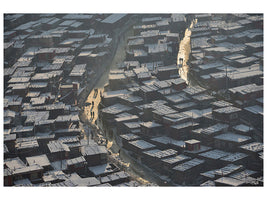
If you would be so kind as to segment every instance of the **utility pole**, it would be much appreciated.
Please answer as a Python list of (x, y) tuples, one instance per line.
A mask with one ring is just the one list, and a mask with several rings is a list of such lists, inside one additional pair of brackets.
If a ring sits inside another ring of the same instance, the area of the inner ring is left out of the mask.
[[(90, 129), (88, 129), (88, 137), (87, 140), (88, 138), (87, 142), (89, 146), (89, 141), (90, 133)], [(89, 127), (88, 126), (88, 128), (89, 128)]]
[(227, 68), (227, 64), (226, 66), (226, 92), (228, 89), (228, 79)]

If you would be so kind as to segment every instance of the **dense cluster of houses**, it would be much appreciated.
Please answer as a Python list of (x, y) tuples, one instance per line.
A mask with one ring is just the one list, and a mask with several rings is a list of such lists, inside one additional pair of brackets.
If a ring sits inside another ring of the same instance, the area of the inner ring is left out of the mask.
[(111, 71), (109, 77), (109, 84), (102, 95), (102, 102), (99, 107), (100, 111), (100, 123), (107, 134), (112, 135), (123, 151), (133, 158), (137, 162), (150, 168), (152, 172), (164, 182), (175, 185), (228, 186), (263, 186), (263, 16), (258, 14), (197, 14), (193, 16), (197, 21), (192, 30), (191, 42), (190, 69), (192, 76), (198, 84), (187, 86), (186, 82), (179, 77), (176, 59), (181, 32), (186, 27), (188, 16), (173, 14), (164, 16), (155, 16), (142, 19), (142, 24), (134, 27), (135, 36), (128, 38), (127, 55), (125, 61), (121, 64), (119, 69)]
[(141, 184), (131, 179), (130, 175), (108, 160), (108, 153), (106, 147), (98, 144), (91, 139), (84, 139), (82, 133), (83, 125), (79, 118), (79, 110), (77, 103), (79, 96), (88, 83), (92, 80), (102, 66), (103, 62), (110, 56), (114, 45), (110, 26), (116, 27), (123, 20), (127, 20), (127, 15), (117, 14), (96, 14), (92, 15), (86, 14), (5, 14), (4, 19), (4, 128), (3, 134), (4, 148), (3, 174), (5, 186), (132, 186), (137, 186)]

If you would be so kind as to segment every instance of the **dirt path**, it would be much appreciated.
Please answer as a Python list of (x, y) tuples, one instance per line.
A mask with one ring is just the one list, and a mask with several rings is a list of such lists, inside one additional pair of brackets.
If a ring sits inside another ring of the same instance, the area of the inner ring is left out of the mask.
[(182, 79), (183, 78), (188, 84), (189, 82), (188, 77), (189, 67), (187, 64), (191, 50), (191, 46), (190, 42), (191, 38), (191, 30), (193, 27), (194, 23), (196, 23), (196, 21), (193, 21), (190, 26), (190, 27), (186, 29), (185, 34), (183, 40), (181, 40), (179, 48), (179, 51), (177, 57), (177, 64), (179, 67), (179, 60), (182, 59), (183, 59), (183, 63), (182, 67), (179, 68), (179, 73)]
[(86, 121), (87, 119), (90, 123), (94, 124), (98, 117), (98, 106), (101, 101), (101, 96), (100, 96), (104, 91), (104, 85), (108, 83), (108, 78), (110, 71), (111, 70), (118, 69), (118, 64), (122, 63), (125, 59), (126, 54), (125, 49), (127, 45), (127, 39), (128, 37), (133, 35), (133, 29), (131, 28), (124, 33), (124, 35), (119, 37), (119, 38), (123, 38), (118, 41), (119, 43), (112, 61), (110, 65), (109, 64), (109, 69), (105, 70), (104, 74), (101, 77), (97, 82), (94, 88), (95, 89), (92, 89), (85, 102), (85, 105), (83, 115), (85, 118)]
[(114, 57), (110, 65), (109, 70), (106, 70), (104, 74), (101, 77), (97, 83), (95, 87), (96, 88), (103, 88), (106, 83), (108, 83), (108, 79), (110, 70), (118, 69), (118, 64), (122, 63), (125, 59), (126, 55), (125, 47), (127, 46), (127, 39), (128, 37), (133, 35), (133, 29), (131, 28), (127, 31), (126, 31), (123, 37), (123, 39), (121, 35), (120, 39), (118, 47)]

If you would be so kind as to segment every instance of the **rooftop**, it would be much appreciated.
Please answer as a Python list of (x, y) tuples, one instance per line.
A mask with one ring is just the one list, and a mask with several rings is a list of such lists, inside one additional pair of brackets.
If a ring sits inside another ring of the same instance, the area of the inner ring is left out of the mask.
[(212, 159), (217, 160), (224, 157), (228, 156), (230, 153), (220, 150), (214, 149), (216, 150), (213, 150), (199, 154), (199, 155), (203, 157)]
[(179, 130), (180, 129), (191, 127), (193, 127), (199, 125), (198, 123), (186, 122), (181, 124), (171, 126), (171, 128)]
[(75, 65), (69, 75), (70, 76), (82, 76), (86, 71), (86, 64), (81, 64), (79, 65)]
[(165, 97), (168, 101), (172, 101), (171, 102), (176, 104), (182, 102), (189, 100), (189, 98), (184, 94), (186, 93), (177, 93), (179, 94), (174, 94), (166, 96)]
[(221, 134), (217, 136), (213, 137), (216, 139), (228, 141), (232, 142), (241, 143), (251, 140), (251, 137), (237, 134), (229, 132), (227, 133)]
[(236, 152), (234, 153), (233, 153), (227, 156), (220, 159), (220, 160), (224, 161), (233, 162), (238, 161), (244, 158), (248, 157), (248, 155), (244, 154), (245, 153)]
[(212, 109), (211, 108), (207, 108), (205, 109), (200, 110), (196, 109), (192, 109), (187, 111), (181, 112), (184, 114), (189, 116), (194, 119), (202, 118), (203, 117), (208, 115), (212, 113)]
[(185, 141), (186, 144), (196, 144), (200, 143), (200, 141), (195, 139), (193, 139)]
[(191, 158), (182, 154), (172, 157), (163, 159), (162, 160), (164, 163), (173, 164), (179, 163), (184, 161), (187, 160), (191, 159)]
[(222, 176), (226, 176), (231, 174), (235, 172), (236, 171), (240, 170), (243, 166), (241, 165), (228, 164), (228, 165), (219, 169), (216, 169), (212, 170), (202, 173), (201, 174), (201, 175), (212, 179), (215, 178), (216, 175)]
[(65, 144), (63, 144), (63, 143), (56, 140), (54, 141), (49, 141), (49, 143), (47, 145), (51, 153), (53, 153), (67, 151), (67, 152), (70, 151), (69, 147)]
[(201, 128), (193, 130), (193, 133), (202, 134), (207, 135), (207, 136), (211, 135), (215, 133), (217, 133), (221, 131), (225, 130), (230, 126), (226, 124), (217, 123), (219, 124), (216, 124), (206, 128)]
[(253, 84), (244, 85), (228, 89), (230, 90), (228, 91), (231, 91), (233, 93), (237, 93), (237, 92), (243, 95), (244, 95), (254, 92), (263, 91), (263, 85), (257, 85), (253, 83)]
[(219, 113), (223, 113), (227, 114), (241, 111), (241, 109), (233, 106), (227, 106), (229, 107), (218, 108), (220, 109), (216, 109), (213, 111)]
[(181, 103), (174, 106), (175, 108), (180, 109), (190, 108), (197, 105), (195, 102), (187, 102), (185, 103)]
[(177, 153), (177, 151), (172, 149), (167, 149), (162, 151), (157, 149), (153, 149), (155, 150), (151, 150), (143, 152), (145, 154), (149, 156), (159, 158), (157, 159), (162, 159), (167, 157), (176, 155)]
[(108, 175), (104, 177), (101, 177), (100, 179), (102, 184), (103, 183), (107, 183), (109, 182), (118, 180), (128, 178), (129, 176), (129, 174), (123, 171), (119, 171), (121, 172), (118, 172)]
[(262, 115), (263, 117), (263, 107), (258, 105), (256, 105), (252, 106), (246, 107), (243, 109), (251, 113), (258, 115)]
[(254, 174), (258, 172), (254, 171), (246, 169), (245, 169), (244, 171), (238, 172), (234, 174), (230, 175), (230, 177), (240, 180), (245, 179), (249, 176)]
[(77, 173), (73, 173), (69, 176), (71, 177), (69, 178), (75, 185), (80, 186), (88, 187), (89, 186), (95, 186), (100, 184), (100, 181), (94, 177), (81, 178)]
[(244, 184), (244, 182), (230, 177), (222, 177), (220, 178), (216, 180), (215, 179), (215, 183), (218, 183), (229, 186), (239, 186)]
[(212, 96), (207, 94), (200, 94), (192, 96), (193, 99), (199, 101), (212, 100), (216, 98)]
[(13, 170), (22, 168), (26, 167), (26, 164), (18, 157), (14, 157), (16, 158), (9, 158), (4, 160), (4, 164), (10, 169)]
[(244, 124), (240, 124), (233, 127), (233, 129), (237, 131), (244, 132), (248, 132), (252, 130), (253, 130), (253, 128)]
[(143, 140), (134, 140), (136, 141), (132, 141), (128, 143), (142, 150), (148, 149), (156, 147), (156, 146)]
[(184, 147), (185, 144), (184, 141), (181, 141), (175, 140), (172, 138), (165, 136), (159, 136), (161, 137), (156, 137), (151, 139), (151, 140), (159, 143), (166, 144), (166, 145), (169, 144), (175, 144), (173, 145)]
[(202, 65), (197, 66), (202, 70), (207, 70), (212, 68), (216, 68), (225, 65), (221, 62), (213, 62), (215, 63), (210, 63)]
[(196, 86), (192, 87), (188, 87), (182, 90), (189, 95), (192, 95), (190, 96), (195, 95), (201, 93), (206, 91), (207, 90), (199, 86)]
[(16, 141), (16, 146), (15, 144), (16, 149), (20, 150), (24, 149), (35, 148), (39, 148), (39, 145), (37, 139), (34, 137), (29, 137), (27, 138), (17, 138)]
[(263, 143), (257, 142), (254, 142), (240, 146), (240, 148), (251, 152), (259, 152), (263, 151)]
[(28, 166), (14, 170), (13, 173), (14, 175), (27, 173), (31, 173), (31, 172), (43, 170), (43, 166), (42, 168), (41, 166), (37, 164), (33, 164), (33, 165)]
[(115, 115), (125, 111), (128, 111), (132, 109), (131, 107), (118, 103), (116, 104), (115, 104), (111, 106), (103, 108), (102, 111), (104, 113), (111, 114)]
[[(100, 176), (104, 174), (110, 173), (114, 171), (113, 167), (108, 163), (104, 164), (95, 166), (92, 166), (88, 168), (95, 176)], [(115, 169), (116, 171), (116, 168)]]
[(124, 125), (129, 128), (131, 129), (140, 128), (141, 126), (140, 127), (140, 122), (125, 122)]
[(65, 14), (67, 15), (63, 16), (63, 19), (72, 19), (81, 20), (86, 19), (87, 20), (92, 18), (94, 16), (90, 14)]
[(150, 54), (164, 52), (168, 51), (168, 47), (166, 43), (164, 43), (162, 44), (149, 45), (148, 48), (148, 53)]
[(141, 98), (141, 97), (128, 94), (127, 95), (123, 95), (119, 96), (119, 98), (127, 101), (131, 103), (140, 102), (144, 100)]
[(106, 18), (100, 22), (104, 23), (113, 24), (115, 23), (127, 15), (128, 14), (112, 14)]
[(162, 127), (162, 125), (152, 121), (147, 121), (149, 122), (144, 122), (139, 125), (146, 127), (147, 128), (153, 128)]
[(90, 156), (100, 154), (107, 154), (107, 150), (105, 146), (93, 145), (89, 145), (91, 146), (84, 146), (81, 148), (81, 152), (83, 156)]
[(113, 91), (108, 91), (103, 93), (103, 97), (106, 98), (111, 98), (121, 96), (127, 95), (131, 93), (132, 92), (130, 92), (127, 90), (117, 90)]
[(218, 107), (226, 107), (231, 106), (234, 104), (224, 101), (225, 100), (220, 100), (218, 101), (212, 102), (211, 104)]
[(29, 165), (32, 165), (37, 164), (43, 167), (48, 166), (50, 166), (50, 161), (48, 159), (46, 154), (41, 155), (29, 157), (26, 157), (26, 160)]
[(178, 165), (173, 168), (173, 170), (177, 171), (184, 172), (193, 168), (204, 163), (206, 161), (202, 160), (196, 158), (194, 159), (193, 159)]
[(84, 157), (83, 156), (79, 156), (81, 157), (78, 157), (66, 160), (66, 162), (68, 166), (77, 164), (81, 163), (85, 163), (86, 161)]
[(140, 138), (140, 136), (130, 133), (128, 134), (120, 135), (120, 137), (126, 140), (130, 141), (135, 140)]
[(71, 114), (69, 115), (59, 115), (55, 120), (56, 122), (60, 122), (73, 121), (79, 121), (79, 117), (78, 114)]

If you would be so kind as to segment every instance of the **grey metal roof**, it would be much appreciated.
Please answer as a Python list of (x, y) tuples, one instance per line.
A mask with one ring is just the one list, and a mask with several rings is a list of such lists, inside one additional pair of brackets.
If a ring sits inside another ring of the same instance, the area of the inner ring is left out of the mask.
[(13, 171), (16, 169), (22, 168), (27, 166), (26, 165), (19, 157), (14, 157), (16, 158), (9, 158), (4, 160), (4, 164), (10, 169)]
[(113, 14), (109, 16), (100, 22), (104, 23), (113, 24), (115, 23), (127, 15), (128, 14)]
[(220, 178), (216, 180), (215, 179), (215, 183), (218, 183), (231, 186), (239, 186), (245, 183), (246, 182), (242, 181), (229, 177), (222, 177)]
[(216, 175), (225, 176), (227, 176), (241, 169), (242, 169), (242, 167), (244, 166), (240, 165), (229, 164), (224, 167), (217, 169), (212, 170), (202, 173), (201, 174), (201, 175), (212, 179), (215, 178)]
[(67, 165), (74, 165), (80, 163), (86, 163), (86, 161), (84, 157), (82, 156), (74, 158), (67, 160), (66, 161)]
[(16, 143), (15, 148), (19, 150), (25, 149), (38, 148), (39, 148), (39, 145), (37, 140), (36, 137), (30, 137), (26, 138), (18, 138), (16, 139)]
[(142, 122), (125, 122), (124, 125), (129, 128), (131, 129), (140, 128), (141, 127), (140, 124)]
[(258, 105), (253, 105), (255, 106), (252, 106), (244, 108), (244, 110), (248, 111), (254, 114), (258, 114), (263, 116), (263, 107)]
[(234, 93), (238, 93), (237, 92), (243, 95), (244, 95), (255, 92), (262, 91), (263, 91), (263, 85), (257, 85), (253, 83), (253, 84), (244, 85), (232, 88), (231, 88), (228, 90)]
[(221, 160), (223, 161), (234, 162), (242, 159), (248, 157), (248, 155), (244, 153), (236, 152), (234, 153), (233, 153), (227, 156), (220, 159)]
[(156, 149), (152, 150), (151, 150), (143, 152), (145, 154), (149, 156), (159, 158), (157, 159), (162, 159), (167, 157), (176, 155), (177, 153), (177, 151), (172, 149), (161, 150), (163, 151)]
[(209, 151), (199, 154), (199, 155), (203, 157), (212, 159), (216, 160), (227, 156), (231, 154), (228, 152), (227, 152), (220, 150), (215, 149), (210, 151)]
[(69, 115), (61, 115), (56, 118), (56, 122), (60, 122), (73, 121), (79, 121), (79, 117), (78, 114), (71, 114)]
[(178, 155), (173, 157), (162, 159), (163, 162), (170, 164), (174, 164), (182, 162), (186, 160), (192, 159), (191, 158), (182, 154)]
[(257, 142), (254, 142), (240, 146), (240, 148), (251, 152), (258, 152), (263, 151), (263, 143)]
[(228, 129), (229, 125), (225, 124), (218, 123), (209, 127), (196, 129), (192, 131), (194, 132), (194, 133), (207, 135), (211, 135), (218, 132)]
[(151, 139), (151, 141), (153, 141), (163, 144), (167, 145), (167, 144), (171, 145), (169, 144), (176, 146), (183, 147), (185, 146), (185, 142), (180, 140), (179, 142), (179, 140), (175, 140), (172, 138), (165, 136), (159, 136), (161, 137), (156, 137)]
[(103, 113), (114, 114), (118, 114), (122, 112), (131, 110), (132, 108), (128, 106), (118, 103), (116, 104), (115, 104), (111, 106), (103, 108), (102, 111)]
[(194, 159), (193, 159), (178, 165), (173, 168), (173, 170), (183, 172), (191, 169), (195, 167), (204, 163), (206, 161), (202, 160), (196, 158)]
[(86, 71), (86, 64), (81, 64), (79, 65), (75, 65), (69, 75), (70, 76), (82, 76)]
[(124, 179), (129, 177), (129, 174), (127, 172), (121, 171), (119, 172), (118, 172), (105, 176), (106, 177), (101, 177), (101, 183), (105, 183), (121, 179)]
[(78, 186), (95, 186), (100, 184), (100, 181), (94, 177), (81, 178), (77, 173), (72, 173), (69, 179), (69, 180), (73, 181), (71, 182)]
[(214, 137), (216, 139), (228, 141), (239, 143), (244, 143), (242, 142), (248, 141), (252, 138), (251, 137), (242, 135), (229, 132), (228, 133), (224, 133)]
[(156, 147), (156, 146), (150, 143), (143, 140), (134, 140), (136, 141), (132, 141), (128, 143), (130, 144), (142, 150), (143, 150)]
[(41, 155), (29, 157), (26, 157), (26, 160), (29, 165), (32, 165), (37, 164), (43, 167), (48, 166), (50, 166), (50, 161), (48, 159), (46, 154)]
[[(16, 134), (4, 134), (4, 142), (9, 141), (16, 140)], [(6, 129), (5, 128), (5, 130), (6, 130)]]
[(66, 151), (70, 151), (69, 147), (65, 144), (64, 144), (61, 142), (56, 140), (54, 141), (49, 141), (49, 143), (47, 145), (51, 153), (61, 152)]
[(221, 113), (227, 113), (227, 114), (241, 111), (241, 109), (233, 106), (227, 106), (229, 107), (218, 108), (220, 109), (215, 109), (214, 112)]
[(234, 104), (224, 101), (225, 100), (220, 100), (218, 101), (213, 102), (210, 104), (220, 107), (226, 107), (231, 106)]
[(151, 121), (146, 122), (140, 123), (140, 125), (147, 128), (151, 128), (162, 127), (162, 125), (158, 123)]
[(81, 148), (81, 152), (83, 156), (88, 156), (102, 154), (107, 154), (107, 150), (105, 146), (93, 145), (89, 145), (91, 146), (84, 146)]
[(15, 175), (29, 173), (36, 171), (40, 171), (43, 170), (43, 166), (42, 168), (41, 166), (37, 164), (33, 164), (33, 165), (28, 166), (14, 170), (12, 174)]
[(129, 134), (120, 135), (120, 137), (129, 141), (133, 140), (138, 139), (141, 137), (139, 136), (131, 133), (127, 133)]

